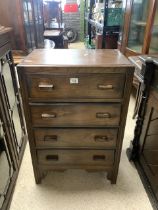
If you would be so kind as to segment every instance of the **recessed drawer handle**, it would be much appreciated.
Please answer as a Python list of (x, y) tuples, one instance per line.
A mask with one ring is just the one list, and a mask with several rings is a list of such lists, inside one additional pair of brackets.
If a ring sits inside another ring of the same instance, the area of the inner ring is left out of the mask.
[(111, 118), (111, 114), (109, 113), (96, 113), (96, 118)]
[(59, 159), (58, 155), (47, 155), (46, 158), (47, 161), (58, 161)]
[(106, 136), (95, 136), (94, 138), (96, 142), (107, 142), (111, 140), (112, 139), (110, 139)]
[(54, 85), (52, 84), (40, 84), (37, 86), (41, 89), (45, 89), (43, 90), (48, 89), (49, 89), (49, 90), (54, 88)]
[(55, 135), (47, 135), (44, 137), (44, 141), (52, 141), (56, 142), (57, 140), (57, 136)]
[(55, 113), (51, 114), (44, 113), (40, 116), (45, 119), (56, 118), (56, 114)]
[(104, 90), (109, 89), (113, 89), (113, 85), (98, 85), (98, 89)]
[(105, 161), (106, 160), (106, 156), (104, 155), (94, 155), (93, 158), (94, 161)]

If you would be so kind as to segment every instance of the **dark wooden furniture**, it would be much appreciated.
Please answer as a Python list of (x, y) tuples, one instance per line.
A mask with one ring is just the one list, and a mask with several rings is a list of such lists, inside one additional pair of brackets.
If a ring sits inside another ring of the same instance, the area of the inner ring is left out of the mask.
[[(139, 56), (131, 56), (130, 55), (129, 60), (134, 64), (135, 68), (133, 80), (133, 85), (136, 89), (137, 93), (136, 91), (136, 101), (134, 111), (133, 118), (135, 118), (137, 116), (140, 105), (142, 94), (142, 89), (143, 85), (142, 85), (144, 81), (143, 78), (143, 76), (141, 72), (142, 72), (142, 65), (143, 63)], [(150, 56), (156, 58), (158, 58), (158, 55), (154, 54), (156, 55), (147, 55), (149, 56), (141, 55), (141, 56), (146, 57), (150, 57)]]
[(55, 30), (45, 30), (43, 35), (45, 39), (52, 41), (55, 43), (55, 47), (53, 48), (62, 49), (67, 49), (68, 47), (68, 38), (66, 36), (65, 37), (63, 33), (61, 33), (61, 30), (57, 30), (53, 29)]
[(157, 119), (158, 114), (158, 110), (157, 106), (158, 102), (158, 96), (157, 91), (155, 92), (151, 92), (150, 95), (148, 102), (145, 118), (144, 124), (142, 132), (140, 139), (140, 142), (142, 150), (140, 156), (140, 161), (150, 182), (150, 183), (155, 194), (157, 199), (158, 199), (158, 142), (157, 144), (158, 134), (157, 130), (158, 126), (158, 117)]
[(108, 177), (112, 183), (116, 183), (124, 131), (134, 68), (126, 58), (117, 50), (61, 50), (34, 50), (18, 67), (18, 72), (23, 101), (31, 151), (36, 183), (40, 183), (42, 177), (44, 172), (50, 170), (65, 170), (71, 168), (76, 168), (85, 169), (89, 171), (98, 170), (104, 170), (108, 172)]
[(63, 35), (62, 35), (60, 30), (45, 30), (43, 35), (45, 39), (49, 39), (53, 41), (55, 44), (55, 48), (65, 48), (63, 47), (64, 45)]
[(139, 56), (131, 56), (130, 55), (129, 60), (134, 64), (135, 68), (133, 80), (133, 85), (135, 89), (136, 87), (136, 100), (134, 109), (133, 118), (133, 119), (137, 116), (139, 108), (142, 95), (141, 96), (142, 90), (141, 92), (142, 87), (141, 89), (141, 85), (143, 82), (143, 76), (141, 74), (142, 65), (142, 61), (140, 60)]
[(157, 87), (158, 81), (158, 58), (152, 58), (142, 57), (142, 63), (141, 74), (143, 79), (141, 85), (141, 92), (140, 105), (138, 111), (138, 116), (135, 129), (135, 133), (134, 138), (132, 142), (132, 148), (130, 148), (129, 159), (139, 163), (143, 169), (151, 185), (153, 192), (158, 200), (158, 146), (157, 142), (158, 134), (157, 130), (158, 126), (158, 105), (157, 107), (158, 101), (158, 85)]
[(2, 25), (13, 28), (12, 36), (11, 36), (13, 44), (12, 45), (12, 49), (15, 50), (23, 51), (27, 53), (31, 51), (35, 48), (42, 48), (43, 46), (43, 33), (44, 29), (43, 16), (42, 10), (43, 12), (43, 1), (41, 0), (15, 0), (9, 1), (11, 0), (4, 0), (6, 1), (1, 1), (0, 6), (0, 12), (1, 16), (0, 21), (0, 25)]
[(12, 30), (8, 28), (4, 28), (3, 30), (0, 30), (0, 209), (4, 210), (8, 208), (13, 191), (23, 155), (24, 150), (26, 142), (26, 131), (25, 124), (23, 116), (23, 110), (21, 101), (21, 97), (19, 91), (12, 55), (11, 48), (11, 44), (9, 39), (11, 31)]
[(158, 35), (158, 31), (157, 27), (158, 23), (158, 2), (155, 0), (146, 0), (139, 2), (141, 1), (133, 0), (126, 0), (128, 1), (124, 1), (124, 10), (123, 8), (124, 14), (124, 20), (122, 24), (119, 41), (118, 42), (118, 47), (121, 51), (121, 52), (127, 56), (132, 56), (142, 54), (149, 54), (157, 53), (158, 51), (158, 38), (157, 40)]

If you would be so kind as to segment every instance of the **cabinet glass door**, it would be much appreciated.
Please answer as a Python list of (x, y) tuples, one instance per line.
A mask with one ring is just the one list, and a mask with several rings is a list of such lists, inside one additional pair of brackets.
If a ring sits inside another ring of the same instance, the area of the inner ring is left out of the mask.
[(3, 131), (2, 122), (0, 118), (0, 209), (2, 208), (3, 204), (5, 201), (7, 194), (7, 192), (11, 184), (12, 178), (14, 171), (13, 160), (12, 160), (7, 147), (6, 140), (5, 132)]
[(34, 17), (32, 4), (32, 0), (28, 0), (27, 4), (28, 8), (29, 23), (30, 27), (31, 37), (32, 45), (32, 49), (34, 49), (36, 45), (35, 40), (35, 32)]
[(122, 3), (121, 7), (122, 9), (121, 21), (120, 26), (119, 39), (118, 40), (121, 44), (123, 40), (124, 26), (124, 22), (125, 14), (126, 4), (127, 0), (123, 0)]
[(133, 0), (132, 10), (130, 26), (128, 41), (128, 48), (139, 53), (143, 52), (142, 51), (143, 44), (144, 40), (144, 36), (146, 28), (147, 18), (148, 18), (149, 6), (150, 0)]
[(15, 143), (17, 147), (17, 151), (20, 152), (20, 149), (21, 147), (24, 134), (24, 129), (21, 124), (22, 122), (22, 118), (20, 115), (20, 105), (18, 91), (16, 86), (15, 88), (15, 83), (16, 78), (12, 70), (12, 64), (9, 53), (8, 52), (1, 60), (1, 70), (2, 68), (1, 74), (1, 78), (5, 95), (6, 104), (7, 104), (9, 112), (9, 116), (12, 130)]
[(38, 48), (43, 48), (44, 44), (44, 39), (43, 35), (44, 31), (44, 25), (42, 11), (43, 6), (43, 2), (40, 0), (34, 0), (33, 2), (34, 14), (35, 30), (36, 28), (35, 32), (36, 30), (36, 43), (37, 41), (36, 46)]
[(23, 10), (24, 22), (26, 37), (27, 47), (28, 49), (32, 49), (32, 44), (31, 35), (29, 21), (28, 7), (27, 2), (28, 1), (24, 0), (23, 3)]
[(27, 46), (27, 50), (28, 48), (30, 52), (31, 51), (35, 48), (35, 36), (34, 21), (33, 12), (32, 5), (32, 1), (30, 0), (23, 0), (23, 9), (24, 23), (26, 35)]
[(157, 4), (156, 7), (156, 11), (154, 19), (154, 21), (152, 29), (151, 39), (149, 51), (150, 55), (152, 53), (158, 53), (158, 3), (155, 4)]

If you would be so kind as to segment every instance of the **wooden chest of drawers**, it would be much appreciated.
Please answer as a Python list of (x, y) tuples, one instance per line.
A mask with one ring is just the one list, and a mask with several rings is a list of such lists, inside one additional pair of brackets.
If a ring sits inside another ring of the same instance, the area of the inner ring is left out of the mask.
[(117, 176), (125, 125), (134, 68), (124, 56), (117, 50), (34, 50), (18, 67), (18, 72), (22, 95), (29, 138), (30, 147), (36, 183), (39, 183), (44, 173), (49, 170), (65, 170), (70, 168), (85, 169), (89, 171), (100, 170), (104, 170), (108, 172), (108, 177), (112, 183), (116, 183)]

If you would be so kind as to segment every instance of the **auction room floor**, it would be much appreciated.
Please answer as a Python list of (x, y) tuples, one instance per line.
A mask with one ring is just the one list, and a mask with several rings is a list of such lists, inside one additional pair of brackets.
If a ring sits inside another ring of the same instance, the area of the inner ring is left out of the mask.
[(90, 173), (80, 170), (69, 170), (65, 172), (51, 172), (43, 179), (42, 184), (38, 185), (35, 184), (29, 148), (28, 143), (27, 146), (17, 182), (10, 210), (151, 210), (152, 208), (136, 169), (133, 164), (128, 161), (126, 154), (126, 149), (129, 145), (130, 141), (133, 137), (133, 131), (135, 122), (132, 117), (135, 99), (131, 96), (126, 128), (125, 132), (123, 148), (120, 165), (117, 184), (112, 186), (106, 178), (106, 173), (102, 172)]

